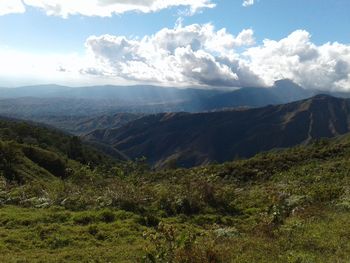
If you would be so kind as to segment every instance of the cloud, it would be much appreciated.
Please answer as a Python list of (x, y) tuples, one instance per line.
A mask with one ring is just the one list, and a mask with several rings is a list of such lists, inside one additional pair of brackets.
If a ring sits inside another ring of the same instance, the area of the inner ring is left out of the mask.
[[(136, 12), (147, 13), (154, 12), (173, 7), (184, 7), (188, 9), (186, 13), (192, 14), (204, 8), (212, 8), (216, 5), (210, 0), (133, 0), (22, 0), (26, 5), (42, 9), (47, 15), (60, 16), (66, 18), (71, 15), (96, 16), (105, 17), (109, 17), (115, 14), (122, 14), (126, 12)], [(15, 0), (0, 0), (10, 2)]]
[(244, 0), (243, 4), (241, 4), (245, 7), (251, 6), (254, 5), (255, 1), (256, 0)]
[(240, 86), (270, 86), (277, 80), (287, 78), (307, 88), (326, 90), (350, 90), (350, 46), (336, 42), (319, 45), (312, 43), (310, 34), (304, 30), (297, 30), (281, 40), (264, 40), (262, 44), (256, 46), (252, 29), (245, 29), (235, 36), (229, 33), (224, 29), (216, 30), (212, 24), (201, 25), (195, 24), (184, 27), (179, 25), (173, 29), (165, 28), (153, 35), (147, 36), (140, 40), (117, 36), (106, 35), (100, 36), (91, 36), (85, 43), (92, 62), (88, 70), (82, 69), (85, 74), (89, 71), (102, 76), (115, 77), (142, 82), (148, 82), (172, 85)]
[(242, 87), (253, 86), (258, 87), (271, 85), (277, 80), (287, 78), (306, 88), (324, 90), (350, 91), (350, 45), (336, 42), (331, 42), (323, 44), (316, 44), (312, 42), (311, 34), (304, 30), (296, 30), (284, 38), (278, 40), (266, 39), (261, 43), (255, 43), (253, 29), (245, 29), (235, 35), (224, 29), (217, 29), (211, 24), (195, 24), (184, 26), (180, 22), (173, 28), (165, 28), (152, 35), (147, 35), (142, 38), (134, 38), (112, 35), (90, 36), (85, 43), (86, 52), (82, 55), (74, 54), (53, 54), (45, 55), (25, 53), (0, 46), (0, 80), (9, 79), (36, 80), (36, 82), (81, 85), (85, 83), (104, 84), (127, 84), (146, 83), (169, 86), (185, 86), (196, 85), (212, 87), (225, 86)]
[(265, 40), (263, 45), (247, 49), (244, 54), (244, 58), (253, 72), (268, 85), (273, 83), (273, 81), (284, 78), (288, 78), (305, 87), (309, 88), (325, 90), (350, 90), (350, 46), (336, 42), (332, 43), (328, 43), (318, 46), (311, 42), (311, 36), (306, 30), (297, 30), (285, 38), (279, 41), (269, 40)]
[[(179, 26), (173, 29), (164, 28), (152, 36), (146, 36), (140, 40), (131, 39), (121, 36), (115, 36), (107, 35), (90, 37), (86, 42), (88, 54), (95, 59), (96, 64), (94, 73), (99, 72), (105, 76), (116, 76), (131, 80), (144, 81), (180, 85), (207, 85), (230, 86), (239, 86), (243, 84), (240, 81), (241, 67), (243, 67), (240, 62), (235, 56), (234, 49), (254, 44), (253, 31), (250, 29), (244, 30), (236, 36), (228, 33), (226, 29), (216, 30), (213, 25), (209, 24), (202, 25), (194, 24), (185, 27)], [(244, 71), (250, 71), (247, 67)], [(251, 71), (250, 75), (254, 75)]]
[(0, 3), (0, 16), (9, 14), (18, 13), (24, 13), (25, 11), (25, 7), (22, 2), (21, 0), (1, 0)]
[[(217, 5), (211, 0), (133, 0), (0, 0), (0, 16), (15, 13), (24, 13), (26, 10), (26, 6), (38, 8), (42, 10), (49, 16), (59, 16), (66, 18), (72, 15), (74, 15), (109, 17), (115, 14), (122, 14), (128, 12), (133, 12), (148, 13), (160, 11), (160, 10), (175, 7), (182, 7), (187, 8), (178, 12), (181, 15), (192, 15), (201, 10), (207, 8), (213, 8)], [(244, 0), (242, 6), (247, 7), (253, 5), (256, 0)]]

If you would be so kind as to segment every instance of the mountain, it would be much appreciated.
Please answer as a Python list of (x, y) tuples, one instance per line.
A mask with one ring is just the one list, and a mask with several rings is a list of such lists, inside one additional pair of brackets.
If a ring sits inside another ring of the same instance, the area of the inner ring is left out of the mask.
[(211, 96), (222, 92), (221, 90), (215, 89), (178, 88), (143, 85), (127, 86), (113, 86), (109, 85), (101, 86), (75, 87), (76, 88), (54, 85), (40, 85), (36, 86), (29, 86), (14, 88), (4, 88), (0, 89), (0, 98), (20, 98), (24, 97), (47, 98), (83, 99), (88, 100), (108, 100), (117, 102), (121, 105), (141, 105), (171, 103), (187, 100), (194, 98)]
[(30, 119), (34, 117), (71, 116), (88, 116), (109, 115), (122, 112), (147, 113), (174, 112), (179, 112), (183, 111), (194, 112), (217, 110), (226, 108), (247, 107), (259, 107), (274, 104), (279, 104), (310, 97), (315, 93), (304, 89), (289, 80), (282, 80), (275, 83), (273, 87), (267, 88), (257, 87), (234, 89), (203, 89), (185, 88), (181, 89), (169, 87), (145, 86), (98, 86), (73, 88), (54, 85), (34, 86), (6, 89), (0, 89), (0, 114), (17, 117)]
[(147, 116), (132, 122), (118, 129), (97, 130), (85, 136), (85, 140), (102, 142), (111, 145), (133, 159), (144, 155), (151, 164), (157, 167), (179, 166), (188, 167), (214, 162), (223, 162), (237, 158), (253, 156), (257, 153), (275, 148), (288, 147), (323, 137), (333, 137), (348, 132), (350, 128), (350, 100), (337, 98), (326, 95), (319, 95), (312, 98), (288, 104), (251, 109), (201, 113), (166, 113)]
[(100, 116), (112, 115), (126, 112), (133, 113), (154, 113), (176, 111), (183, 111), (183, 102), (189, 105), (191, 110), (196, 110), (195, 103), (192, 107), (191, 101), (196, 101), (200, 101), (215, 94), (221, 94), (223, 90), (189, 89), (168, 88), (151, 86), (132, 86), (128, 87), (106, 86), (96, 86), (90, 87), (72, 88), (53, 85), (46, 85), (44, 86), (34, 86), (15, 88), (4, 88), (0, 89), (0, 115), (43, 122), (50, 120), (48, 124), (55, 125), (52, 121), (55, 117), (61, 117), (56, 126), (60, 126), (65, 117), (68, 121), (75, 117), (79, 117), (76, 121), (80, 122), (80, 117), (84, 117), (90, 118)]
[[(243, 107), (259, 107), (271, 105), (281, 104), (304, 99), (311, 97), (319, 92), (307, 90), (287, 79), (276, 81), (272, 87), (266, 88), (249, 87), (211, 96), (211, 97), (202, 99), (197, 105), (197, 108), (201, 111), (216, 110), (221, 109)], [(187, 107), (186, 109), (191, 109), (191, 107)]]
[[(187, 88), (181, 89), (168, 87), (146, 86), (97, 86), (74, 88), (54, 85), (32, 86), (9, 89), (0, 89), (0, 114), (8, 117), (33, 121), (49, 125), (77, 135), (89, 133), (95, 129), (105, 129), (118, 128), (126, 123), (146, 114), (154, 114), (168, 112), (189, 112), (193, 113), (234, 109), (241, 109), (261, 107), (269, 105), (277, 105), (308, 98), (320, 93), (319, 91), (305, 89), (289, 80), (279, 80), (271, 87), (252, 87), (229, 89), (201, 89)], [(342, 97), (348, 97), (348, 93), (337, 94)]]
[(7, 88), (1, 87), (0, 90), (0, 98), (11, 98), (32, 97), (41, 97), (39, 98), (55, 97), (57, 93), (58, 94), (64, 94), (70, 91), (72, 89), (68, 87), (53, 84), (50, 84), (46, 85), (28, 86), (12, 88)]

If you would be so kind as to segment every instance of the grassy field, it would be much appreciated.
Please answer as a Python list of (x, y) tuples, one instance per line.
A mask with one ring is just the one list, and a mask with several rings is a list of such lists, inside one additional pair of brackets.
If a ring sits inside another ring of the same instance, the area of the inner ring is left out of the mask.
[(348, 262), (350, 253), (350, 230), (349, 213), (329, 210), (325, 208), (315, 207), (302, 212), (287, 219), (285, 223), (277, 229), (269, 229), (264, 225), (259, 225), (249, 231), (244, 231), (244, 227), (236, 224), (225, 224), (218, 222), (210, 224), (198, 224), (198, 218), (165, 218), (157, 228), (142, 225), (138, 216), (131, 213), (110, 210), (75, 212), (54, 208), (47, 209), (21, 208), (10, 206), (1, 208), (0, 247), (0, 262), (7, 262)]

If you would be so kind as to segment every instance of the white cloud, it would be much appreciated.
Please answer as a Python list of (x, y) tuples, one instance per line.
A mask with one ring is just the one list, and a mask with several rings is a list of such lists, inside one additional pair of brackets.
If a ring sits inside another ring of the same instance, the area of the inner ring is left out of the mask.
[(1, 0), (0, 3), (0, 16), (15, 13), (24, 13), (25, 11), (25, 7), (22, 2), (21, 0)]
[(331, 89), (340, 90), (350, 90), (350, 46), (338, 43), (328, 43), (318, 46), (311, 42), (311, 36), (307, 31), (301, 30), (297, 30), (285, 38), (279, 41), (269, 40), (265, 40), (263, 45), (247, 49), (244, 55), (251, 70), (268, 84), (272, 84), (276, 80), (283, 78), (289, 78), (301, 85), (310, 88), (327, 90)]
[(116, 77), (143, 82), (147, 81), (171, 85), (243, 86), (268, 86), (278, 79), (288, 78), (307, 88), (329, 90), (350, 90), (350, 46), (336, 42), (317, 45), (311, 42), (311, 36), (307, 31), (297, 30), (279, 41), (266, 39), (261, 45), (255, 45), (252, 29), (245, 29), (235, 37), (224, 29), (217, 30), (210, 24), (200, 25), (194, 24), (184, 27), (180, 25), (173, 29), (163, 29), (151, 36), (147, 36), (140, 40), (130, 39), (120, 36), (103, 35), (98, 37), (92, 36), (87, 40), (86, 45), (89, 53), (96, 63), (88, 70), (110, 77)]
[[(188, 13), (192, 14), (204, 8), (212, 8), (216, 5), (210, 0), (137, 0), (22, 0), (26, 5), (42, 9), (48, 15), (60, 16), (65, 18), (71, 15), (96, 16), (108, 17), (114, 14), (121, 14), (127, 12), (139, 12), (146, 13), (155, 12), (164, 9), (174, 7), (183, 7), (188, 8)], [(12, 1), (14, 0), (7, 0)]]
[[(191, 84), (200, 85), (237, 86), (243, 85), (240, 81), (241, 67), (245, 66), (235, 57), (235, 48), (254, 44), (253, 31), (250, 29), (244, 30), (236, 36), (231, 35), (224, 29), (216, 31), (214, 27), (210, 24), (200, 25), (194, 24), (186, 27), (179, 26), (173, 29), (166, 28), (161, 30), (154, 35), (147, 36), (140, 40), (131, 39), (121, 36), (104, 35), (99, 37), (93, 36), (87, 40), (86, 46), (91, 57), (94, 57), (96, 64), (94, 73), (99, 72), (103, 75), (112, 77), (116, 76), (132, 80), (181, 85), (187, 85)], [(252, 82), (257, 85), (256, 78), (252, 78)], [(82, 72), (88, 72), (84, 68)], [(247, 67), (245, 71), (249, 71)], [(254, 75), (251, 71), (250, 75)]]
[(270, 86), (276, 80), (288, 78), (306, 88), (325, 90), (343, 90), (350, 91), (350, 45), (335, 42), (318, 45), (312, 42), (310, 33), (304, 30), (297, 30), (281, 40), (266, 39), (260, 44), (255, 44), (253, 30), (245, 29), (236, 35), (232, 35), (225, 29), (216, 30), (212, 24), (182, 26), (180, 22), (173, 29), (165, 28), (152, 35), (148, 35), (142, 38), (130, 38), (123, 36), (106, 35), (89, 37), (85, 42), (86, 55), (68, 54), (30, 54), (7, 49), (0, 46), (0, 79), (21, 79), (25, 80), (32, 79), (45, 83), (52, 82), (63, 84), (70, 82), (77, 85), (87, 83), (111, 84), (144, 83), (178, 86), (196, 85), (217, 86)]
[(249, 7), (248, 6), (254, 5), (255, 1), (256, 0), (244, 0), (243, 4), (241, 4), (245, 7)]
[[(173, 7), (183, 7), (188, 8), (180, 11), (180, 15), (191, 15), (205, 8), (213, 8), (217, 5), (211, 0), (0, 0), (0, 16), (3, 15), (15, 13), (24, 13), (26, 9), (25, 5), (41, 9), (48, 15), (60, 16), (66, 18), (71, 15), (95, 16), (108, 17), (112, 16), (114, 14), (122, 14), (128, 12), (136, 12), (147, 13), (154, 12)], [(242, 4), (245, 8), (254, 4), (255, 0), (244, 0)]]

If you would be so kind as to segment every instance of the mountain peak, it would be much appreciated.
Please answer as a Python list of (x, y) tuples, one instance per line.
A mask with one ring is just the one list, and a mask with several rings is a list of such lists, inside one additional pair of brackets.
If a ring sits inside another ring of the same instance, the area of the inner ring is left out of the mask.
[(283, 79), (275, 81), (273, 87), (276, 88), (285, 88), (283, 89), (290, 88), (303, 89), (302, 87), (290, 79)]
[(289, 102), (300, 100), (313, 96), (314, 94), (312, 91), (305, 89), (291, 80), (289, 79), (283, 79), (276, 81), (270, 91), (282, 101)]

